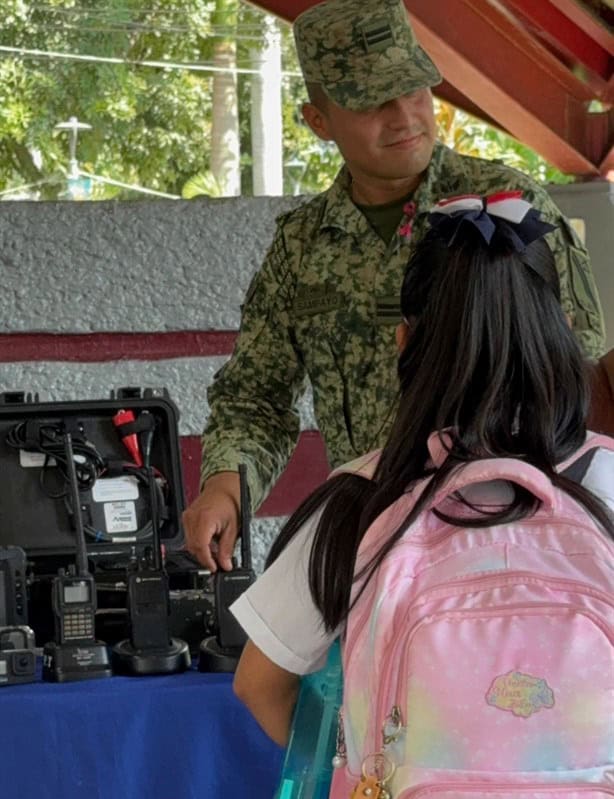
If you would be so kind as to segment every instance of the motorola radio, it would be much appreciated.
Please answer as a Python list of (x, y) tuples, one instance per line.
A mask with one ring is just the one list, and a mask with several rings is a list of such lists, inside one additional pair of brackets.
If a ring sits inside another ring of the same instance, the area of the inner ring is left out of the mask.
[(217, 635), (205, 638), (200, 645), (199, 670), (205, 672), (225, 672), (234, 671), (247, 638), (244, 631), (230, 611), (230, 606), (256, 579), (252, 568), (251, 549), (251, 504), (245, 464), (241, 464), (239, 468), (240, 488), (240, 504), (241, 566), (228, 572), (217, 571), (214, 577), (215, 610), (217, 618)]
[(113, 648), (112, 654), (114, 670), (118, 673), (129, 675), (171, 674), (181, 672), (189, 668), (191, 662), (187, 642), (170, 636), (170, 603), (168, 578), (162, 559), (160, 536), (160, 517), (156, 479), (151, 462), (151, 454), (156, 418), (146, 409), (140, 415), (135, 427), (143, 468), (146, 474), (149, 491), (152, 544), (142, 557), (135, 556), (134, 561), (128, 568), (127, 581), (127, 603), (130, 626), (130, 637), (117, 643)]

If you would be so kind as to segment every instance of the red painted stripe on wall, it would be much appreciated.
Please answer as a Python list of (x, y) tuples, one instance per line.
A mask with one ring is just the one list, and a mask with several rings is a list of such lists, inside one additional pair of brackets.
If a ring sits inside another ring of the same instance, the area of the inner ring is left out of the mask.
[[(257, 515), (261, 517), (285, 516), (293, 512), (309, 493), (325, 480), (329, 472), (329, 468), (324, 445), (319, 431), (304, 431), (300, 436), (297, 446), (287, 467), (279, 479), (269, 496), (258, 511)], [(186, 498), (188, 504), (198, 495), (201, 457), (201, 445), (199, 436), (186, 436), (181, 438), (181, 446), (183, 473)]]
[(228, 355), (232, 353), (237, 335), (235, 331), (175, 331), (171, 332), (135, 333), (110, 332), (87, 334), (18, 333), (12, 334), (0, 334), (0, 362), (64, 361), (71, 362), (105, 362), (123, 360), (161, 360), (173, 358)]

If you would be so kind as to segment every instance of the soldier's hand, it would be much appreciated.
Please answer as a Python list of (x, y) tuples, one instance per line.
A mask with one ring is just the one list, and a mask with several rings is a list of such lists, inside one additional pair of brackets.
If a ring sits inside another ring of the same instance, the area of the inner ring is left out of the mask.
[(232, 555), (239, 530), (240, 508), (240, 483), (238, 473), (228, 471), (212, 475), (206, 482), (202, 493), (185, 511), (182, 518), (184, 527), (186, 548), (202, 565), (214, 572), (219, 566), (225, 570), (232, 570)]

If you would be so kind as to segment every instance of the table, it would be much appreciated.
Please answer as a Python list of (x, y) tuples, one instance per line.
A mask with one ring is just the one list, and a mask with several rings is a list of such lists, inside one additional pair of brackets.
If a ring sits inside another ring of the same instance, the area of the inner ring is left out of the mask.
[(268, 739), (231, 691), (231, 674), (203, 674), (193, 670), (180, 675), (149, 677), (116, 677), (63, 684), (38, 683), (0, 687), (0, 796), (28, 799), (233, 799), (273, 799), (280, 772), (284, 751)]

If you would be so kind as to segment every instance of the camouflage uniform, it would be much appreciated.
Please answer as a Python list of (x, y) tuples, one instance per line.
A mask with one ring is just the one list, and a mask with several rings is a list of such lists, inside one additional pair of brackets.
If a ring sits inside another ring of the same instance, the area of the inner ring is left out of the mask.
[[(246, 462), (254, 504), (259, 505), (286, 464), (299, 435), (299, 419), (295, 406), (307, 376), (313, 388), (315, 415), (333, 468), (383, 444), (394, 412), (397, 387), (394, 329), (400, 318), (399, 297), (401, 281), (412, 247), (425, 233), (428, 210), (441, 198), (467, 193), (487, 194), (506, 189), (517, 189), (558, 228), (546, 237), (553, 250), (560, 275), (563, 307), (571, 316), (580, 343), (588, 356), (600, 356), (604, 346), (604, 332), (599, 302), (586, 251), (545, 191), (524, 174), (494, 162), (460, 155), (437, 143), (428, 169), (413, 198), (417, 206), (410, 235), (396, 234), (387, 246), (350, 199), (348, 172), (343, 169), (330, 189), (309, 202), (279, 218), (277, 232), (262, 268), (254, 277), (244, 304), (241, 330), (232, 359), (222, 368), (208, 394), (212, 413), (203, 438), (204, 461), (203, 478), (222, 470), (236, 470), (240, 462)], [(400, 230), (406, 227), (407, 218), (401, 220)]]
[[(417, 206), (410, 233), (409, 219), (402, 219), (397, 232), (387, 246), (349, 196), (350, 176), (344, 168), (330, 189), (278, 220), (278, 229), (263, 266), (252, 281), (244, 306), (240, 333), (233, 356), (217, 376), (208, 393), (212, 412), (203, 439), (203, 479), (218, 471), (235, 470), (245, 461), (253, 502), (258, 507), (288, 461), (300, 433), (296, 403), (308, 378), (313, 388), (315, 414), (333, 468), (384, 443), (394, 412), (397, 385), (394, 329), (400, 318), (398, 292), (412, 246), (424, 234), (428, 211), (439, 199), (464, 193), (486, 194), (505, 189), (522, 189), (525, 195), (558, 229), (547, 236), (554, 251), (561, 278), (563, 308), (570, 313), (579, 339), (587, 355), (600, 356), (605, 341), (599, 302), (585, 250), (546, 192), (524, 174), (495, 163), (461, 156), (438, 144), (413, 200)], [(296, 19), (293, 30), (305, 82), (318, 84), (335, 103), (354, 112), (377, 107), (388, 101), (441, 82), (441, 74), (414, 37), (403, 0), (329, 0), (311, 7)]]

